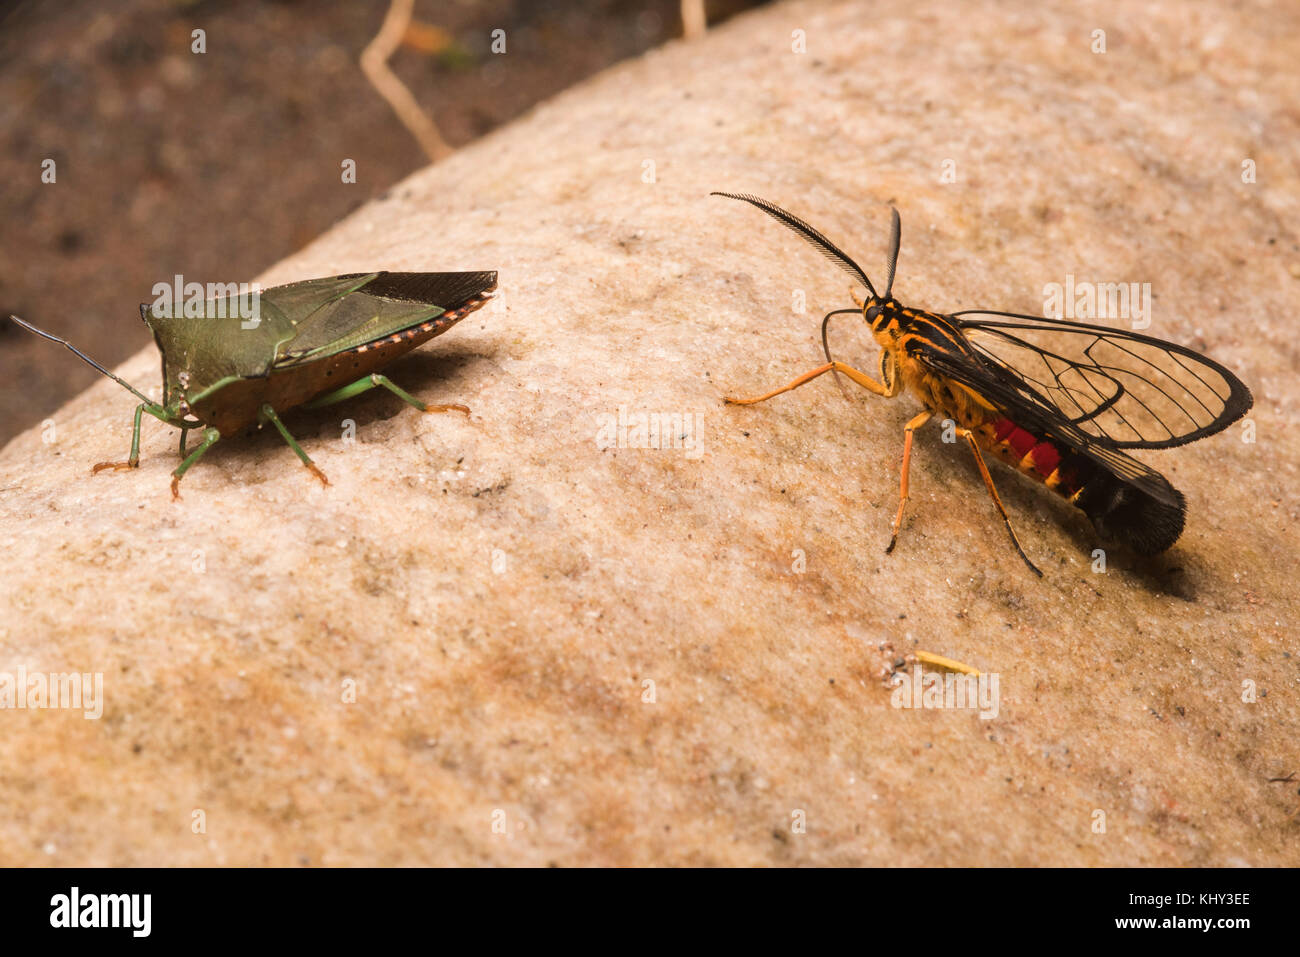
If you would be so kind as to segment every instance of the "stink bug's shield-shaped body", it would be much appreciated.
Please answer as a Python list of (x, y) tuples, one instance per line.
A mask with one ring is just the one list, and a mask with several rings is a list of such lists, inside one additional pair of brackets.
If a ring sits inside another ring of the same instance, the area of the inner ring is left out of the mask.
[(182, 430), (181, 451), (189, 429), (203, 429), (203, 442), (173, 471), (173, 494), (186, 470), (217, 440), (253, 423), (271, 422), (302, 461), (323, 483), (327, 480), (284, 427), (277, 414), (297, 406), (320, 407), (381, 385), (421, 411), (468, 410), (461, 406), (426, 406), (377, 373), (385, 365), (447, 329), (490, 299), (496, 287), (495, 271), (452, 273), (365, 273), (302, 281), (261, 291), (250, 313), (247, 296), (210, 300), (197, 309), (176, 306), (171, 315), (145, 303), (139, 308), (162, 354), (163, 401), (157, 404), (66, 342), (11, 316), (29, 330), (60, 343), (143, 400), (136, 411), (130, 458), (123, 463), (101, 463), (93, 469), (137, 467), (141, 414), (145, 412)]
[(364, 378), (447, 328), (485, 303), (495, 287), (495, 272), (473, 273), (377, 273), (348, 275), (298, 282), (261, 291), (258, 315), (251, 319), (240, 316), (236, 299), (208, 301), (201, 317), (167, 316), (143, 304), (140, 312), (153, 333), (162, 356), (164, 407), (181, 398), (196, 419), (227, 434), (256, 421), (261, 407), (269, 403), (276, 411), (296, 407), (326, 391)]
[[(752, 204), (796, 232), (865, 287), (869, 295), (853, 309), (834, 310), (822, 322), (822, 342), (828, 363), (765, 395), (730, 403), (751, 404), (791, 390), (827, 372), (838, 371), (874, 393), (890, 399), (909, 389), (926, 408), (905, 426), (899, 506), (887, 551), (894, 549), (908, 496), (908, 472), (913, 431), (937, 414), (950, 421), (974, 455), (985, 484), (1022, 559), (1039, 575), (1019, 544), (981, 453), (982, 448), (1043, 484), (1085, 512), (1101, 535), (1147, 555), (1170, 548), (1184, 529), (1185, 498), (1162, 475), (1129, 455), (1125, 450), (1172, 448), (1223, 430), (1250, 409), (1252, 397), (1245, 385), (1225, 367), (1183, 346), (1133, 332), (1091, 324), (984, 310), (970, 310), (944, 315), (906, 307), (891, 296), (901, 229), (897, 210), (893, 211), (887, 284), (880, 295), (857, 264), (809, 223), (762, 199), (744, 194), (714, 193)], [(828, 320), (843, 313), (860, 314), (880, 348), (879, 379), (831, 359), (826, 336)]]

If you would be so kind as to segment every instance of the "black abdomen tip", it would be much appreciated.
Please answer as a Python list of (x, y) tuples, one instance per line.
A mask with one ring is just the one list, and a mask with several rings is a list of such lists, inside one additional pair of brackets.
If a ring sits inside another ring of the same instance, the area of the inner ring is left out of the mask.
[(1165, 481), (1165, 486), (1174, 503), (1167, 503), (1133, 486), (1115, 479), (1093, 481), (1083, 490), (1076, 503), (1089, 517), (1097, 531), (1104, 537), (1125, 545), (1140, 554), (1151, 555), (1165, 551), (1175, 543), (1183, 531), (1185, 516), (1185, 500), (1183, 494)]

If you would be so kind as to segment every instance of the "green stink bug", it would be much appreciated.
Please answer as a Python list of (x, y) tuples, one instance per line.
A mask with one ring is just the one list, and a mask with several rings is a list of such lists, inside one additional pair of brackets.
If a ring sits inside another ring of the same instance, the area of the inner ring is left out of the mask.
[[(138, 467), (142, 413), (147, 413), (181, 430), (180, 449), (183, 461), (172, 473), (171, 493), (179, 498), (178, 483), (187, 470), (219, 439), (255, 422), (273, 424), (306, 467), (327, 486), (328, 481), (283, 425), (278, 414), (298, 406), (316, 409), (381, 385), (422, 412), (470, 411), (460, 405), (428, 406), (391, 382), (377, 370), (449, 328), (491, 299), (496, 288), (496, 271), (444, 273), (364, 273), (301, 281), (260, 291), (257, 312), (249, 316), (246, 295), (210, 299), (164, 313), (157, 305), (141, 304), (140, 314), (152, 332), (162, 357), (163, 399), (158, 404), (64, 340), (11, 315), (19, 325), (66, 348), (142, 400), (135, 410), (131, 450), (127, 461), (98, 463), (92, 471)], [(186, 436), (191, 429), (203, 428), (203, 442), (186, 456)]]

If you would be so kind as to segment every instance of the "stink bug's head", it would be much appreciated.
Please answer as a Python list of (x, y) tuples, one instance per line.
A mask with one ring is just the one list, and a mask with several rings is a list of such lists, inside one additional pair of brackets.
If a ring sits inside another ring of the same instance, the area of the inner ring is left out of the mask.
[(266, 376), (277, 354), (277, 345), (292, 338), (294, 327), (281, 311), (268, 302), (262, 303), (260, 315), (255, 319), (241, 313), (239, 293), (165, 306), (141, 304), (141, 316), (150, 329), (161, 356), (164, 405), (171, 416), (187, 415), (207, 396), (242, 378)]

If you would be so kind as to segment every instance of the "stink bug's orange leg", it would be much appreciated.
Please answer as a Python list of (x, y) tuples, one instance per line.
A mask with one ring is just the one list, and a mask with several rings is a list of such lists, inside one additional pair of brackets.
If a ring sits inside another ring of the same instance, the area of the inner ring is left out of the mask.
[(1003, 519), (1014, 546), (1025, 563), (1038, 577), (1042, 578), (1042, 573), (1026, 555), (1011, 525), (1009, 518), (997, 492), (974, 435), (968, 428), (957, 428), (956, 433), (966, 439), (974, 454), (978, 468), (995, 505)]
[(269, 404), (264, 404), (261, 408), (260, 413), (263, 418), (272, 422), (286, 442), (297, 455), (303, 463), (324, 485), (328, 486), (329, 482), (325, 475), (314, 463), (293, 438)]
[(142, 402), (136, 407), (133, 426), (132, 441), (128, 460), (124, 462), (101, 462), (93, 466), (91, 474), (96, 474), (101, 471), (107, 469), (119, 470), (139, 467), (139, 445), (142, 415), (146, 407)]
[(452, 411), (458, 411), (468, 415), (471, 409), (460, 404), (429, 405), (414, 397), (393, 383), (385, 376), (375, 373), (334, 391), (322, 395), (305, 404), (304, 408), (318, 408), (338, 402), (367, 391), (377, 386), (385, 388), (420, 411), (430, 413)]
[(843, 373), (859, 385), (878, 395), (889, 398), (895, 397), (901, 389), (902, 382), (900, 377), (891, 387), (876, 381), (866, 374), (838, 361), (833, 360), (800, 376), (787, 385), (756, 397), (741, 399), (730, 397), (723, 397), (726, 404), (743, 405), (755, 404), (792, 390), (830, 371)]
[(905, 506), (909, 498), (909, 469), (914, 430), (925, 424), (932, 417), (933, 412), (927, 409), (916, 416), (905, 425), (904, 433), (905, 437), (901, 471), (900, 494), (900, 502), (897, 514), (894, 522), (890, 542), (885, 550), (887, 554), (893, 551), (896, 544), (904, 513)]
[(221, 435), (217, 429), (209, 427), (205, 429), (202, 443), (173, 471), (171, 489), (174, 500), (179, 498), (178, 484), (180, 480), (188, 469), (216, 442), (220, 439)]

